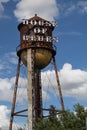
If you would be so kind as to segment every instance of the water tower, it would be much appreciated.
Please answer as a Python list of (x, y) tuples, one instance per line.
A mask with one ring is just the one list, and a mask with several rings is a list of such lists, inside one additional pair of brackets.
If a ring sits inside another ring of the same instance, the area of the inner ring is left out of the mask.
[[(54, 48), (52, 43), (55, 38), (52, 38), (52, 31), (54, 30), (55, 24), (56, 23), (52, 22), (46, 20), (42, 18), (37, 16), (37, 14), (35, 14), (35, 16), (29, 19), (24, 19), (23, 22), (18, 25), (18, 29), (20, 33), (20, 44), (17, 48), (17, 56), (19, 57), (18, 64), (16, 79), (15, 84), (13, 99), (12, 108), (11, 113), (9, 130), (12, 130), (13, 117), (18, 114), (20, 113), (28, 110), (28, 130), (36, 130), (35, 125), (35, 121), (36, 123), (39, 117), (40, 119), (43, 115), (42, 99), (42, 95), (41, 76), (41, 69), (45, 68), (51, 61), (52, 60), (53, 60), (56, 77), (57, 81), (60, 98), (62, 108), (64, 111), (64, 106), (61, 89), (57, 71), (55, 59), (56, 52)], [(27, 91), (28, 105), (28, 109), (20, 111), (15, 113), (15, 108), (16, 96), (18, 84), (19, 75), (20, 71), (20, 66), (21, 60), (26, 67), (27, 67), (28, 83)]]

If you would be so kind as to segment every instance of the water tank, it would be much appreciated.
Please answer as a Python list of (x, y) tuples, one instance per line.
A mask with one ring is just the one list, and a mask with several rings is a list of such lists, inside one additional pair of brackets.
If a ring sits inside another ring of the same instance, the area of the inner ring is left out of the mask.
[(17, 48), (17, 55), (21, 57), (22, 62), (27, 66), (27, 51), (28, 49), (32, 49), (34, 54), (34, 59), (35, 67), (39, 69), (43, 69), (44, 68), (49, 64), (53, 57), (56, 53), (55, 49), (53, 48), (52, 41), (52, 32), (54, 28), (54, 27), (51, 22), (48, 21), (39, 17), (36, 15), (35, 16), (29, 19), (24, 19), (23, 22), (18, 25), (18, 29), (20, 32), (20, 44)]

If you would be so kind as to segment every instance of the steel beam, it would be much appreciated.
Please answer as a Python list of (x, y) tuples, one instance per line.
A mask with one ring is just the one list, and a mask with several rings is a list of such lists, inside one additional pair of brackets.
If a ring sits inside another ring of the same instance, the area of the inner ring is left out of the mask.
[(17, 90), (18, 86), (18, 82), (20, 70), (20, 65), (21, 61), (19, 57), (18, 62), (18, 64), (16, 77), (14, 90), (13, 99), (11, 112), (10, 121), (9, 130), (12, 130), (12, 127), (14, 115), (15, 106), (16, 100)]
[(55, 58), (54, 56), (53, 59), (54, 68), (56, 76), (56, 77), (58, 88), (59, 93), (60, 101), (62, 108), (63, 112), (64, 110), (64, 103), (62, 93), (61, 86), (58, 74), (56, 63)]

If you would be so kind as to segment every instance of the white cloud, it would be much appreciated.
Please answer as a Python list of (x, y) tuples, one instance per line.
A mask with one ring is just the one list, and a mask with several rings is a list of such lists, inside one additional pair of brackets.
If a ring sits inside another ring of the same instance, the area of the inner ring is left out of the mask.
[[(13, 90), (15, 82), (15, 77), (11, 77), (13, 78), (7, 78), (1, 79), (0, 77), (0, 101), (6, 101), (9, 102), (7, 101), (12, 102), (13, 94)], [(18, 104), (18, 102), (23, 103), (24, 99), (25, 100), (27, 96), (27, 90), (26, 92), (27, 84), (27, 80), (24, 78), (20, 77), (19, 80), (18, 89), (17, 102)]]
[(13, 70), (13, 66), (16, 67), (17, 67), (17, 59), (18, 59), (15, 52), (12, 52), (4, 54), (0, 60), (0, 73), (2, 77), (4, 75), (6, 78), (6, 73), (9, 74), (13, 74), (11, 73), (15, 70), (16, 71), (15, 67)]
[(59, 2), (58, 6), (59, 4), (59, 9), (62, 16), (64, 17), (65, 16), (69, 16), (74, 13), (79, 14), (77, 13), (82, 14), (84, 14), (85, 13), (86, 15), (87, 11), (87, 1), (85, 0), (81, 1), (83, 0), (78, 0), (80, 1), (71, 1), (65, 2), (61, 2), (61, 5)]
[(82, 13), (87, 13), (87, 1), (79, 1), (77, 5), (78, 5), (79, 8)]
[(65, 15), (69, 15), (71, 13), (76, 10), (76, 5), (70, 5), (66, 10)]
[(8, 128), (9, 122), (8, 116), (10, 112), (10, 110), (8, 110), (7, 106), (1, 105), (0, 106), (0, 127), (3, 128)]
[(62, 86), (63, 91), (63, 95), (67, 96), (76, 97), (78, 99), (82, 99), (86, 100), (87, 96), (86, 92), (87, 94), (87, 72), (79, 69), (72, 69), (72, 65), (67, 63), (68, 64), (64, 64), (63, 68), (61, 69), (59, 73), (60, 75), (60, 79)]
[[(63, 95), (64, 96), (69, 96), (74, 97), (80, 99), (86, 100), (87, 96), (87, 72), (79, 69), (73, 69), (71, 64), (70, 64), (67, 63), (63, 65), (62, 69), (58, 72), (59, 74), (60, 82), (62, 87)], [(42, 80), (43, 97), (44, 101), (46, 98), (49, 99), (51, 98), (49, 93), (56, 93), (54, 94), (58, 95), (57, 84), (54, 70), (50, 71), (49, 69), (48, 71), (42, 72), (41, 78)], [(3, 78), (5, 79), (0, 78), (0, 100), (3, 101), (12, 101), (13, 91), (14, 84), (15, 80), (15, 77), (10, 77), (12, 78)], [(24, 102), (22, 101), (26, 100), (27, 96), (27, 79), (23, 77), (20, 77), (19, 80), (18, 98), (18, 102)], [(22, 94), (22, 98), (20, 98), (21, 96)]]
[(8, 0), (0, 0), (0, 18), (8, 18), (8, 16), (4, 15), (4, 9), (5, 11), (3, 3), (6, 3), (10, 1)]
[(10, 62), (8, 63), (17, 64), (17, 59), (18, 59), (15, 52), (9, 52), (11, 53), (6, 53), (3, 58), (5, 59), (3, 60)]
[(11, 101), (12, 95), (12, 90), (11, 89), (12, 85), (9, 79), (8, 78), (2, 79), (0, 77), (0, 100), (3, 101)]
[(42, 90), (42, 99), (45, 100), (49, 100), (50, 98), (50, 96), (44, 88)]
[[(51, 89), (53, 85), (56, 86), (56, 79), (54, 70), (50, 71), (49, 69), (48, 71), (42, 72), (42, 84), (44, 89), (48, 88), (49, 86), (49, 90), (51, 86)], [(52, 82), (51, 83), (51, 81), (52, 81)], [(54, 82), (53, 83), (53, 81), (54, 81)]]
[(4, 11), (4, 8), (0, 2), (0, 11)]
[[(60, 81), (62, 89), (63, 95), (63, 96), (70, 97), (74, 97), (78, 99), (81, 99), (86, 100), (87, 98), (87, 71), (84, 71), (80, 69), (73, 69), (72, 65), (68, 63), (65, 63), (60, 71), (58, 72), (59, 74)], [(56, 79), (54, 70), (48, 70), (44, 72), (42, 72), (42, 81), (43, 97), (44, 100), (48, 100), (52, 98), (50, 94), (58, 95), (58, 93)], [(13, 89), (14, 84), (15, 80), (15, 77), (11, 77), (13, 78), (8, 79), (10, 78), (1, 79), (0, 77), (0, 100), (3, 101), (11, 101), (12, 103)], [(27, 84), (27, 80), (25, 78), (21, 77), (20, 76), (19, 83), (19, 87), (18, 92), (17, 99), (19, 103), (24, 103), (27, 97), (27, 87), (26, 89)], [(8, 118), (8, 114), (10, 113), (9, 109), (5, 106), (1, 105), (0, 108), (0, 127), (6, 128), (5, 127), (6, 124), (7, 126), (9, 121)], [(2, 122), (4, 121), (5, 123)]]
[(47, 19), (48, 20), (54, 20), (55, 17), (58, 17), (59, 13), (59, 11), (57, 7), (56, 0), (49, 0), (51, 1), (47, 0), (22, 0), (18, 2), (16, 6), (16, 11), (15, 9), (14, 13), (18, 20), (20, 20), (24, 18), (29, 18), (33, 16), (37, 13), (38, 16), (39, 14), (39, 16)]
[[(79, 69), (73, 69), (71, 64), (65, 63), (67, 64), (64, 64), (62, 69), (59, 71), (59, 75), (61, 86), (62, 86), (63, 96), (65, 96), (68, 97), (66, 96), (74, 97), (78, 99), (81, 99), (86, 100), (87, 98), (87, 72)], [(56, 94), (58, 93), (56, 81), (55, 75), (54, 71), (46, 71), (48, 72), (43, 72), (42, 75), (42, 81), (44, 88), (48, 88), (48, 86), (50, 90), (54, 90), (55, 95)], [(54, 85), (54, 89), (53, 87)]]
[[(27, 98), (27, 79), (22, 77), (19, 77), (18, 85), (17, 96), (17, 103), (24, 103), (24, 102)], [(14, 77), (10, 79), (10, 81), (13, 85), (14, 87), (15, 81), (15, 77)], [(20, 97), (21, 97), (21, 98), (20, 99)]]
[[(12, 102), (13, 94), (15, 83), (15, 78), (17, 77), (13, 77), (11, 78), (3, 78), (5, 79), (0, 78), (0, 101), (3, 101)], [(16, 98), (17, 101), (15, 102), (20, 103), (24, 103), (25, 100), (27, 100), (27, 79), (22, 77), (19, 77), (18, 85), (17, 96), (17, 100)], [(43, 89), (42, 93), (43, 97), (43, 100), (48, 99), (50, 99), (50, 97), (48, 93), (47, 95), (46, 86), (44, 86)]]
[[(8, 130), (9, 128), (10, 121), (10, 117), (9, 116), (11, 112), (10, 113), (10, 109), (7, 109), (9, 108), (5, 105), (0, 105), (0, 128), (2, 128), (2, 130)], [(18, 128), (23, 127), (21, 126), (16, 122), (17, 123), (13, 122), (13, 130), (18, 130)]]
[(68, 16), (73, 13), (73, 12), (77, 10), (77, 3), (71, 2), (73, 1), (70, 1), (66, 2), (61, 2), (61, 5), (59, 2), (58, 5), (59, 9), (61, 14), (59, 15), (62, 15), (64, 18), (64, 16)]

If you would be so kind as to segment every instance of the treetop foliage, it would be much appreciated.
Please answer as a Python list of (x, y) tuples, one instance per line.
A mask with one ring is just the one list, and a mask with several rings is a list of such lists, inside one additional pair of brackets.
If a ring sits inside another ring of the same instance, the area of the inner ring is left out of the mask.
[(50, 115), (48, 118), (40, 119), (40, 121), (38, 121), (38, 130), (86, 130), (86, 121), (87, 113), (87, 109), (86, 109), (81, 105), (78, 103), (74, 105), (74, 112), (69, 111), (71, 110), (67, 110), (63, 112), (62, 112), (59, 114), (57, 114), (55, 107), (51, 105), (50, 108), (52, 111), (49, 112), (49, 116)]

